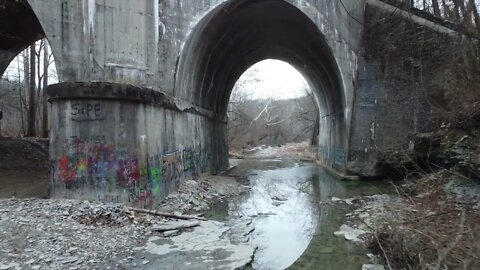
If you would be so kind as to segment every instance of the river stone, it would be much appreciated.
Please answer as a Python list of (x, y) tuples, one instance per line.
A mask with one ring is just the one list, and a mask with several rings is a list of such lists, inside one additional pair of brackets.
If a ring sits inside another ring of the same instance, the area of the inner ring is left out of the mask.
[(362, 266), (362, 270), (385, 270), (384, 266), (383, 265), (375, 264), (365, 264), (363, 265)]
[(169, 230), (171, 231), (166, 231), (163, 233), (164, 237), (169, 237), (174, 236), (178, 234), (179, 234), (180, 230)]
[(0, 264), (0, 270), (5, 270), (12, 269), (19, 266), (19, 264), (17, 263), (12, 262), (8, 264)]
[(345, 239), (349, 241), (357, 242), (362, 241), (357, 237), (365, 233), (365, 230), (355, 229), (345, 224), (343, 224), (340, 228), (340, 230), (335, 232), (334, 233), (335, 236), (339, 236), (344, 235)]

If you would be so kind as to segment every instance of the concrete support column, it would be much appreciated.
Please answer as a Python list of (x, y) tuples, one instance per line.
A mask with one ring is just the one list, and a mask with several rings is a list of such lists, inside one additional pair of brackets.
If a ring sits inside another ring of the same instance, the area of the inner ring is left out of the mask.
[(48, 91), (52, 108), (52, 122), (50, 152), (52, 196), (57, 197), (122, 202), (141, 207), (153, 207), (178, 186), (183, 179), (192, 177), (210, 169), (216, 171), (229, 164), (225, 149), (226, 145), (213, 145), (212, 140), (217, 130), (225, 124), (194, 108), (179, 109), (176, 103), (168, 96), (160, 92), (132, 86), (107, 83), (61, 83), (49, 87)]

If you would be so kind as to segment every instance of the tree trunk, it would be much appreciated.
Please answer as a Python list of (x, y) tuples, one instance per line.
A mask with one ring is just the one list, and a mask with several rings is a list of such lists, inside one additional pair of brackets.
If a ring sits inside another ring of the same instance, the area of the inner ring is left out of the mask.
[(49, 134), (48, 133), (48, 110), (47, 93), (48, 79), (49, 57), (49, 51), (46, 40), (45, 41), (44, 47), (43, 70), (44, 74), (43, 75), (43, 82), (42, 111), (42, 137), (47, 138)]
[(28, 109), (26, 105), (27, 102), (28, 90), (30, 83), (30, 67), (29, 54), (30, 53), (25, 50), (23, 53), (23, 86), (21, 90), (20, 92), (19, 90), (20, 96), (19, 94), (20, 99), (19, 101), (21, 111), (22, 127), (22, 135), (25, 136), (26, 134), (26, 122), (28, 122), (27, 116), (25, 116), (29, 113), (27, 111)]
[(40, 120), (42, 105), (41, 107), (42, 93), (42, 87), (43, 73), (40, 72), (43, 64), (41, 60), (41, 56), (43, 49), (44, 43), (43, 39), (39, 44), (39, 49), (37, 53), (36, 51), (36, 80), (38, 83), (36, 90), (36, 96), (35, 100), (36, 102), (35, 107), (36, 111), (35, 126), (35, 134), (37, 134), (37, 131), (41, 131), (37, 130), (40, 125), (41, 118)]
[(441, 17), (441, 14), (438, 2), (438, 0), (432, 0), (432, 4), (434, 15), (438, 17)]
[(316, 147), (317, 145), (318, 147), (318, 139), (320, 127), (320, 114), (318, 108), (315, 108), (316, 112), (315, 113), (315, 119), (314, 126), (311, 139), (311, 145)]
[(459, 10), (460, 10), (463, 17), (465, 17), (466, 13), (466, 10), (464, 0), (454, 0), (455, 7), (456, 6), (457, 6)]
[(480, 17), (478, 13), (478, 10), (475, 4), (475, 1), (473, 0), (469, 0), (469, 8), (473, 15), (474, 20), (476, 29), (480, 32)]
[[(459, 0), (455, 0), (452, 1), (454, 2), (453, 13), (454, 21), (460, 23), (461, 21), (460, 9)], [(464, 1), (462, 0), (460, 0), (460, 1)]]
[(30, 67), (29, 96), (28, 119), (27, 137), (31, 137), (35, 136), (35, 122), (36, 110), (35, 91), (36, 69), (35, 62), (36, 58), (35, 57), (36, 53), (35, 44), (31, 44), (33, 45), (30, 45)]

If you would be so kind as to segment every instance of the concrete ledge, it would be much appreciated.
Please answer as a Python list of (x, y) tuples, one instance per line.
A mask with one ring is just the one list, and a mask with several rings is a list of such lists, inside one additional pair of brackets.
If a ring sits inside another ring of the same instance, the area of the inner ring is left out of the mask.
[(52, 102), (56, 100), (67, 100), (71, 99), (76, 100), (80, 99), (99, 100), (122, 100), (141, 103), (165, 108), (177, 111), (196, 114), (207, 117), (214, 120), (226, 123), (229, 119), (225, 116), (217, 113), (191, 104), (187, 104), (182, 101), (178, 101), (163, 92), (154, 90), (149, 88), (145, 88), (132, 85), (121, 84), (102, 82), (62, 82), (64, 83), (55, 84), (48, 86), (47, 93), (49, 97), (48, 101)]
[(465, 31), (458, 26), (447, 21), (440, 19), (429, 14), (416, 9), (408, 10), (404, 10), (400, 5), (394, 5), (388, 1), (382, 0), (366, 0), (367, 5), (371, 5), (384, 10), (391, 13), (396, 13), (402, 17), (410, 20), (413, 22), (423, 26), (428, 27), (433, 30), (442, 33), (452, 36), (461, 36), (465, 38), (468, 36), (473, 37)]
[(329, 173), (335, 177), (340, 179), (341, 180), (347, 180), (351, 181), (360, 180), (360, 178), (359, 176), (347, 175), (340, 172), (336, 170), (330, 166), (326, 164), (320, 160), (316, 160), (316, 163), (323, 168)]

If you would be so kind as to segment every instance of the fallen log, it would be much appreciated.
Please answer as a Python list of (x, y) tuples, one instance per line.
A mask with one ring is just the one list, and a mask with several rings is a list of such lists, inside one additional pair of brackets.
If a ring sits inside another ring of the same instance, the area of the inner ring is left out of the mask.
[(127, 209), (130, 211), (134, 212), (147, 214), (157, 216), (161, 216), (171, 218), (179, 219), (184, 220), (188, 220), (193, 219), (205, 221), (206, 219), (202, 217), (197, 216), (185, 215), (177, 215), (172, 213), (162, 212), (157, 211), (153, 210), (137, 208), (128, 207)]
[(187, 228), (191, 228), (195, 227), (200, 226), (200, 221), (171, 221), (166, 223), (153, 225), (150, 230), (164, 232), (170, 231), (173, 231)]

